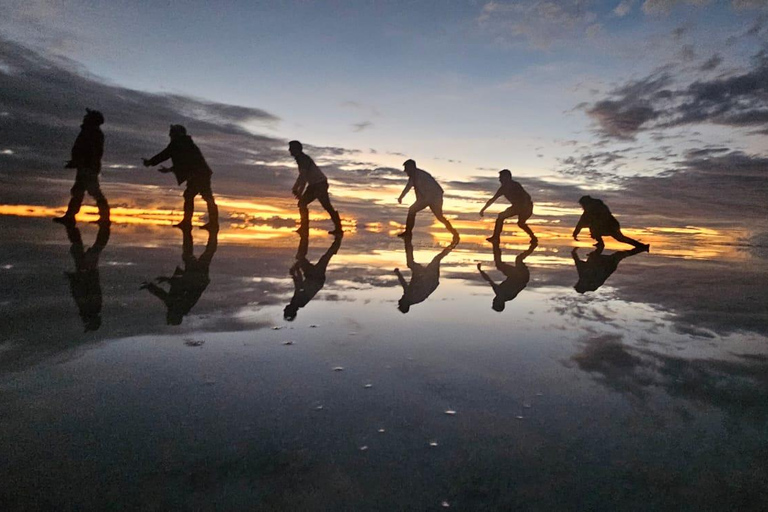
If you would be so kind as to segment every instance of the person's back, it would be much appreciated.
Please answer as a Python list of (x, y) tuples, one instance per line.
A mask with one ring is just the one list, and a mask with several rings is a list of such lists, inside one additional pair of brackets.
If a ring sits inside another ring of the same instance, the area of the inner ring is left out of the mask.
[(442, 188), (433, 177), (432, 175), (421, 169), (417, 168), (412, 171), (411, 179), (412, 179), (417, 199), (433, 200), (442, 197), (444, 192)]
[(84, 124), (74, 143), (71, 153), (71, 167), (76, 168), (81, 172), (85, 172), (89, 174), (99, 174), (101, 169), (101, 160), (103, 155), (104, 141), (104, 136), (99, 126)]
[(199, 147), (195, 144), (190, 136), (184, 135), (172, 140), (169, 147), (174, 168), (178, 175), (184, 176), (186, 179), (198, 177), (208, 177), (212, 175), (212, 171), (208, 165)]
[(620, 226), (617, 220), (612, 214), (606, 204), (600, 199), (591, 198), (584, 202), (583, 206), (585, 215), (586, 226), (590, 228), (591, 232), (596, 235), (612, 234), (619, 230)]
[(532, 202), (531, 197), (525, 190), (520, 183), (511, 179), (500, 186), (504, 197), (514, 205), (522, 206), (530, 204)]
[(308, 185), (313, 185), (327, 181), (327, 177), (325, 175), (316, 164), (312, 158), (306, 154), (302, 152), (295, 157), (298, 167), (300, 175), (305, 179)]

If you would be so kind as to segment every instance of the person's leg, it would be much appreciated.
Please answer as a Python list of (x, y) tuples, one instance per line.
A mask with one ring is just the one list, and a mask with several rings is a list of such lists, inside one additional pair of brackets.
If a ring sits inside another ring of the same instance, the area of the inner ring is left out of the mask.
[(403, 237), (406, 236), (410, 236), (415, 225), (415, 218), (417, 213), (422, 210), (429, 206), (427, 202), (422, 199), (417, 198), (416, 202), (412, 204), (409, 208), (407, 216), (406, 223), (405, 231), (397, 235)]
[(449, 232), (453, 234), (455, 238), (458, 238), (459, 234), (453, 227), (447, 218), (443, 214), (442, 205), (443, 207), (443, 198), (441, 197), (436, 201), (429, 206), (435, 216), (439, 221), (445, 225)]
[(93, 197), (96, 202), (99, 214), (99, 223), (110, 223), (110, 207), (106, 198), (100, 188), (100, 185), (98, 180), (98, 176), (93, 176), (88, 180), (86, 188), (87, 192)]
[(613, 238), (620, 242), (624, 243), (629, 244), (637, 248), (645, 248), (649, 247), (649, 246), (631, 238), (625, 235), (619, 230), (613, 234), (612, 233)]
[(506, 219), (511, 217), (516, 214), (513, 207), (510, 207), (505, 210), (499, 213), (496, 220), (493, 235), (486, 239), (491, 242), (496, 242), (500, 240), (500, 236), (503, 229), (503, 224)]
[(298, 230), (299, 232), (304, 231), (308, 231), (309, 227), (309, 216), (308, 205), (316, 199), (316, 190), (314, 185), (308, 185), (298, 203), (300, 214), (300, 226)]
[(194, 185), (188, 182), (187, 187), (183, 193), (184, 203), (184, 214), (183, 219), (180, 223), (176, 224), (177, 227), (184, 228), (191, 227), (194, 210), (194, 200), (197, 194), (197, 190)]
[(75, 180), (75, 182), (71, 189), (71, 198), (69, 202), (67, 210), (64, 216), (56, 218), (53, 220), (64, 223), (72, 223), (75, 221), (75, 217), (80, 210), (86, 189), (82, 176), (78, 175)]
[(518, 219), (517, 225), (524, 231), (528, 234), (532, 242), (539, 241), (531, 229), (526, 223), (532, 214), (533, 207), (532, 203), (529, 207), (519, 214)]
[(218, 208), (215, 201), (209, 180), (202, 189), (201, 194), (206, 203), (208, 212), (208, 223), (201, 227), (205, 229), (212, 228), (217, 228), (219, 224), (218, 219)]
[(342, 227), (339, 213), (334, 209), (330, 201), (327, 181), (323, 186), (318, 189), (317, 197), (320, 203), (329, 214), (334, 225), (334, 230), (328, 232), (332, 234), (342, 233)]

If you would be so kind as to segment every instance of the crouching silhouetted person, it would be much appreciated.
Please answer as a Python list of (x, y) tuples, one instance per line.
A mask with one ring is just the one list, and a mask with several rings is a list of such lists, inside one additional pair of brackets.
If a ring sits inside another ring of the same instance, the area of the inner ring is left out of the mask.
[(578, 235), (582, 228), (589, 227), (591, 236), (596, 242), (595, 246), (599, 248), (604, 247), (603, 236), (610, 236), (620, 242), (626, 243), (640, 249), (648, 250), (649, 246), (624, 235), (621, 231), (620, 225), (617, 219), (613, 216), (605, 203), (601, 200), (593, 198), (589, 196), (584, 196), (579, 199), (579, 203), (582, 207), (584, 211), (577, 224), (573, 232), (573, 236), (574, 240), (578, 240)]
[(334, 225), (334, 229), (328, 232), (336, 236), (343, 232), (339, 213), (332, 206), (328, 192), (328, 179), (311, 158), (303, 152), (303, 145), (298, 141), (294, 140), (289, 142), (289, 151), (296, 161), (298, 166), (299, 175), (292, 189), (292, 193), (298, 200), (301, 221), (299, 232), (308, 232), (309, 226), (309, 212), (308, 207), (310, 203), (317, 199), (328, 213)]
[(100, 172), (104, 146), (104, 135), (100, 128), (104, 121), (103, 115), (98, 111), (87, 109), (81, 125), (81, 130), (72, 148), (71, 157), (64, 168), (77, 169), (75, 182), (71, 190), (71, 198), (65, 215), (52, 219), (56, 222), (67, 225), (74, 225), (76, 216), (80, 209), (86, 192), (94, 198), (98, 207), (100, 223), (110, 223), (110, 207), (100, 188), (98, 177)]
[(173, 166), (169, 168), (162, 167), (157, 170), (164, 173), (172, 172), (175, 176), (178, 184), (187, 183), (184, 193), (184, 215), (183, 220), (175, 226), (183, 229), (191, 227), (194, 210), (194, 199), (199, 194), (205, 200), (208, 210), (208, 223), (202, 226), (203, 229), (218, 229), (218, 210), (211, 188), (211, 178), (212, 172), (200, 150), (187, 133), (185, 127), (181, 125), (170, 125), (169, 136), (171, 140), (168, 146), (161, 152), (149, 159), (142, 159), (145, 167), (157, 165), (171, 158)]

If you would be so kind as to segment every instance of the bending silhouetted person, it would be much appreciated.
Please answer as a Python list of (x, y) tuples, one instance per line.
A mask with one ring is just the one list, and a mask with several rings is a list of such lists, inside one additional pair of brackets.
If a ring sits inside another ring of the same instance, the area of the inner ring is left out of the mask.
[(172, 276), (168, 277), (159, 277), (154, 280), (160, 283), (169, 283), (170, 287), (167, 291), (154, 283), (148, 282), (141, 283), (140, 289), (146, 289), (161, 300), (167, 307), (166, 321), (168, 325), (180, 325), (183, 319), (197, 303), (210, 282), (209, 270), (212, 259), (217, 249), (217, 243), (218, 229), (209, 229), (208, 240), (204, 252), (198, 257), (194, 257), (193, 239), (190, 226), (182, 229), (183, 237), (183, 244), (182, 259), (184, 263), (184, 269), (177, 266)]
[(620, 242), (626, 243), (645, 250), (649, 250), (649, 245), (640, 242), (624, 235), (621, 231), (619, 222), (611, 213), (607, 206), (603, 201), (588, 196), (584, 196), (579, 199), (579, 203), (584, 210), (573, 232), (573, 236), (574, 240), (578, 240), (578, 235), (582, 228), (589, 227), (591, 237), (596, 240), (595, 247), (604, 247), (603, 236), (610, 236)]
[(75, 272), (65, 272), (69, 281), (71, 294), (75, 301), (86, 332), (98, 330), (101, 326), (102, 294), (98, 266), (100, 254), (107, 245), (110, 235), (110, 228), (108, 223), (101, 223), (94, 244), (86, 250), (83, 243), (80, 230), (73, 225), (66, 225), (68, 238), (71, 244), (70, 252), (75, 264)]
[(619, 262), (625, 258), (632, 256), (645, 251), (645, 247), (637, 247), (631, 250), (617, 251), (609, 255), (602, 255), (604, 247), (600, 246), (588, 254), (586, 260), (581, 260), (578, 254), (578, 248), (572, 249), (572, 257), (575, 263), (579, 277), (578, 283), (573, 287), (577, 292), (582, 293), (597, 290), (617, 268)]
[(162, 167), (157, 170), (163, 173), (172, 172), (175, 176), (178, 184), (187, 183), (184, 193), (184, 216), (182, 221), (175, 226), (182, 228), (191, 227), (194, 210), (194, 198), (199, 194), (206, 201), (208, 212), (208, 223), (201, 227), (205, 229), (218, 229), (218, 210), (211, 188), (211, 180), (212, 172), (200, 150), (187, 133), (185, 127), (181, 125), (170, 125), (169, 136), (171, 140), (168, 146), (161, 152), (149, 159), (142, 159), (145, 167), (157, 165), (171, 158), (173, 167), (169, 168)]
[(284, 320), (293, 321), (297, 315), (299, 309), (307, 305), (323, 287), (325, 283), (327, 267), (331, 259), (340, 249), (342, 240), (342, 233), (336, 233), (333, 242), (326, 252), (315, 264), (311, 264), (307, 258), (309, 233), (301, 230), (300, 242), (296, 257), (296, 261), (289, 271), (294, 283), (294, 294), (290, 302), (284, 309)]
[(399, 234), (400, 237), (410, 237), (415, 224), (416, 213), (429, 207), (437, 219), (444, 224), (453, 235), (454, 241), (458, 241), (459, 234), (443, 214), (443, 189), (429, 173), (416, 167), (415, 160), (409, 159), (404, 162), (404, 172), (408, 175), (409, 179), (404, 189), (398, 199), (398, 203), (402, 203), (402, 200), (413, 186), (416, 196), (416, 202), (409, 207), (406, 223), (405, 231)]
[(491, 286), (495, 294), (492, 304), (493, 311), (502, 312), (505, 308), (505, 303), (514, 299), (527, 285), (530, 279), (530, 271), (523, 261), (537, 248), (537, 241), (532, 241), (527, 249), (516, 257), (514, 266), (502, 261), (500, 244), (497, 242), (493, 242), (493, 247), (494, 261), (496, 268), (504, 274), (506, 278), (503, 282), (496, 284), (481, 267), (481, 263), (476, 264), (481, 275)]
[(537, 242), (537, 238), (525, 222), (531, 217), (533, 210), (533, 203), (530, 196), (518, 182), (512, 179), (511, 173), (507, 168), (499, 172), (499, 180), (501, 184), (494, 196), (489, 200), (480, 211), (480, 216), (483, 217), (485, 210), (489, 207), (502, 195), (513, 205), (498, 214), (493, 235), (486, 239), (491, 242), (499, 242), (501, 233), (503, 229), (504, 220), (514, 216), (518, 216), (518, 226), (528, 234), (532, 242)]
[(317, 198), (328, 213), (334, 225), (334, 229), (328, 233), (336, 235), (343, 232), (339, 213), (332, 206), (328, 192), (329, 185), (326, 177), (315, 163), (312, 158), (304, 153), (302, 144), (298, 141), (289, 141), (289, 152), (295, 159), (298, 166), (299, 175), (292, 189), (292, 193), (298, 200), (301, 221), (299, 229), (300, 233), (309, 230), (309, 211), (307, 206)]
[(399, 268), (393, 269), (403, 290), (403, 295), (398, 302), (398, 309), (403, 313), (408, 313), (412, 305), (422, 302), (428, 298), (439, 286), (440, 263), (456, 246), (458, 242), (454, 241), (433, 258), (429, 264), (425, 266), (415, 262), (413, 258), (413, 245), (410, 237), (405, 237), (406, 260), (407, 266), (411, 271), (411, 278), (410, 282), (406, 282)]
[(110, 223), (110, 207), (101, 190), (98, 177), (101, 170), (101, 162), (104, 146), (104, 135), (100, 128), (104, 121), (103, 115), (98, 111), (87, 109), (81, 125), (81, 130), (71, 150), (71, 158), (64, 167), (77, 169), (75, 182), (71, 190), (71, 198), (65, 215), (53, 219), (54, 221), (67, 225), (74, 225), (76, 216), (80, 209), (86, 192), (94, 198), (98, 207), (100, 223)]

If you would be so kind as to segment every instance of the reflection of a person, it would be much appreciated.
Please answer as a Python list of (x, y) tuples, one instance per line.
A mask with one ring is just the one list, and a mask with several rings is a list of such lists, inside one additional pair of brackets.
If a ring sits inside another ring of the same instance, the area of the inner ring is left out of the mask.
[(572, 249), (572, 256), (577, 268), (579, 279), (574, 288), (577, 292), (582, 293), (597, 290), (617, 268), (620, 261), (626, 258), (646, 251), (646, 247), (640, 247), (630, 250), (617, 251), (609, 255), (603, 255), (603, 247), (598, 247), (597, 249), (589, 253), (586, 260), (581, 260), (578, 254), (578, 248)]
[(65, 272), (69, 280), (71, 293), (76, 303), (86, 332), (98, 330), (101, 324), (102, 294), (98, 266), (99, 256), (107, 244), (110, 236), (110, 228), (108, 223), (101, 223), (94, 244), (85, 251), (80, 230), (73, 225), (67, 225), (67, 233), (71, 246), (70, 251), (75, 264), (75, 272)]
[(318, 261), (314, 265), (307, 260), (309, 233), (303, 229), (300, 233), (300, 242), (296, 257), (296, 261), (291, 267), (289, 271), (294, 283), (294, 294), (290, 302), (284, 309), (284, 320), (293, 321), (296, 317), (299, 309), (307, 305), (323, 287), (325, 283), (327, 267), (331, 259), (340, 249), (343, 236), (341, 231), (336, 232), (332, 244)]
[(167, 291), (156, 284), (151, 282), (143, 282), (140, 289), (146, 289), (165, 303), (167, 310), (166, 318), (168, 325), (181, 325), (184, 316), (188, 314), (198, 301), (210, 282), (209, 269), (213, 257), (217, 249), (218, 229), (209, 228), (208, 240), (204, 252), (198, 257), (194, 256), (193, 240), (191, 227), (182, 228), (183, 238), (183, 244), (182, 259), (184, 263), (184, 269), (177, 266), (172, 276), (168, 277), (158, 277), (154, 280), (160, 283), (169, 283), (170, 287)]
[(493, 243), (494, 261), (496, 268), (504, 274), (506, 278), (503, 282), (496, 284), (481, 267), (481, 263), (476, 264), (481, 275), (493, 288), (495, 295), (492, 304), (492, 309), (498, 312), (504, 311), (506, 302), (514, 299), (528, 284), (530, 277), (530, 271), (523, 261), (537, 248), (537, 243), (533, 240), (527, 249), (516, 257), (514, 265), (509, 264), (502, 261), (500, 243), (497, 241)]
[(446, 257), (457, 245), (458, 241), (454, 238), (454, 242), (449, 245), (433, 258), (431, 262), (425, 266), (414, 261), (413, 256), (414, 250), (411, 237), (404, 238), (405, 243), (406, 259), (407, 266), (411, 271), (411, 278), (410, 283), (406, 282), (399, 268), (393, 269), (403, 289), (403, 295), (398, 302), (398, 309), (403, 313), (407, 313), (410, 309), (411, 305), (422, 302), (428, 298), (437, 288), (439, 284), (440, 264), (442, 259)]

